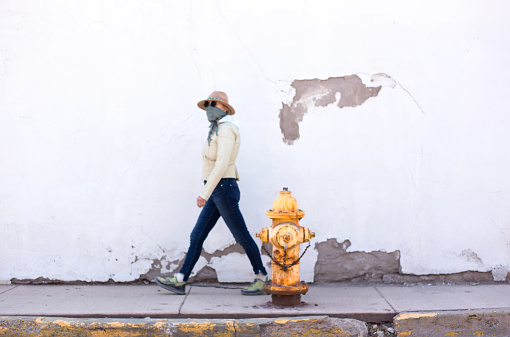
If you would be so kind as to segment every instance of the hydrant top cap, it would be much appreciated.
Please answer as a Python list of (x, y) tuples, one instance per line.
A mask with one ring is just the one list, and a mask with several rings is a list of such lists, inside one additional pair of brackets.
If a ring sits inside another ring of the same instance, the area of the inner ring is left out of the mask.
[(274, 200), (273, 205), (272, 211), (275, 212), (295, 212), (299, 211), (297, 200), (292, 196), (290, 191), (283, 189), (285, 190), (281, 191), (279, 196)]

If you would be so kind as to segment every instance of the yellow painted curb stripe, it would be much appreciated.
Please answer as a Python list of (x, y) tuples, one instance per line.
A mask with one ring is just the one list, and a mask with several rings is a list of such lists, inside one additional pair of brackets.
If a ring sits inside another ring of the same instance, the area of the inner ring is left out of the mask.
[(438, 315), (438, 313), (401, 313), (403, 314), (399, 314), (395, 319), (396, 321), (401, 320), (412, 319), (427, 318), (434, 317)]

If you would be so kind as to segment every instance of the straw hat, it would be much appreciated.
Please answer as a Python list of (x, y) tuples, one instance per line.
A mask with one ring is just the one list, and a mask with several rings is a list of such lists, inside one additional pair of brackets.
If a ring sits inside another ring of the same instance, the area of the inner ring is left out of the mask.
[(232, 115), (236, 114), (234, 108), (228, 103), (228, 99), (227, 94), (221, 91), (215, 91), (209, 95), (207, 99), (200, 101), (197, 103), (198, 107), (204, 110), (206, 110), (206, 108), (204, 104), (206, 101), (216, 101), (221, 103), (226, 106), (228, 110), (226, 114)]

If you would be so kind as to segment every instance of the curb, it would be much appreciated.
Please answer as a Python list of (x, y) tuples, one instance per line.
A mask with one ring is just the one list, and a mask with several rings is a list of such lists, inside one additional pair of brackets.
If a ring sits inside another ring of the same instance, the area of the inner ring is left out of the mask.
[(507, 337), (510, 336), (510, 309), (480, 309), (478, 310), (466, 310), (423, 312), (411, 312), (398, 314), (394, 319), (394, 327), (399, 337), (408, 337), (425, 336), (430, 337), (459, 336)]
[(231, 319), (137, 319), (92, 319), (88, 318), (78, 319), (55, 317), (21, 317), (1, 316), (0, 321), (0, 336), (54, 336), (58, 337), (105, 336), (160, 336), (191, 337), (200, 336), (235, 337), (304, 336), (321, 336), (364, 337), (368, 335), (367, 328), (364, 322), (348, 319), (331, 318), (327, 316), (318, 316), (285, 318)]

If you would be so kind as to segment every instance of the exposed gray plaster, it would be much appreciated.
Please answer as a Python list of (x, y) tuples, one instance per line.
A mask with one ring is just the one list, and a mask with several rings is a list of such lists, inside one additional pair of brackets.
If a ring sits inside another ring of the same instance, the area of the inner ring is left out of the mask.
[[(166, 256), (162, 256), (161, 259), (153, 259), (151, 267), (147, 273), (140, 275), (137, 281), (152, 281), (158, 276), (168, 277), (176, 273), (178, 273), (184, 263), (185, 256), (180, 260), (170, 261), (166, 261)], [(236, 243), (221, 250), (217, 250), (213, 253), (208, 253), (202, 248), (201, 256), (206, 259), (209, 264), (213, 257), (222, 257), (234, 253), (245, 254), (244, 250), (241, 245)], [(194, 275), (190, 277), (190, 282), (201, 282), (212, 281), (217, 282), (217, 274), (215, 269), (206, 265), (202, 269), (194, 271)], [(166, 262), (165, 269), (170, 271), (164, 273), (162, 272), (164, 260)], [(176, 267), (171, 270), (170, 269), (172, 265)], [(135, 257), (135, 262), (139, 258)]]
[(348, 252), (346, 251), (350, 244), (349, 240), (340, 243), (335, 239), (329, 239), (325, 242), (316, 243), (315, 248), (318, 252), (318, 256), (314, 272), (315, 282), (338, 282), (358, 279), (368, 281), (375, 280), (381, 280), (384, 274), (389, 274), (398, 273), (400, 268), (400, 252), (397, 251), (389, 253), (377, 251), (368, 253), (364, 252)]
[[(318, 252), (314, 273), (314, 278), (316, 283), (344, 282), (362, 284), (378, 283), (395, 284), (454, 284), (510, 282), (510, 274), (506, 267), (500, 267), (488, 272), (467, 271), (454, 274), (415, 275), (400, 273), (400, 251), (386, 253), (381, 251), (367, 252), (347, 252), (352, 243), (348, 240), (339, 243), (336, 239), (328, 239), (327, 241), (316, 243), (315, 248)], [(147, 283), (152, 281), (158, 276), (170, 276), (178, 272), (183, 265), (185, 257), (179, 260), (167, 261), (165, 255), (160, 258), (152, 260), (151, 266), (148, 271), (129, 283), (143, 282)], [(105, 282), (64, 281), (41, 277), (34, 279), (11, 279), (12, 284), (104, 284), (117, 283), (111, 279)], [(200, 270), (196, 270), (194, 276), (190, 277), (190, 282), (218, 282), (217, 271), (208, 264)], [(213, 257), (222, 257), (234, 253), (244, 254), (243, 248), (238, 244), (233, 244), (224, 249), (209, 253), (202, 251), (202, 255), (209, 263)], [(467, 250), (460, 254), (476, 261), (477, 254)], [(272, 247), (269, 243), (266, 247), (267, 251), (272, 252)], [(140, 259), (136, 255), (133, 264)]]
[[(383, 276), (382, 281), (387, 284), (411, 284), (409, 285), (418, 284), (465, 284), (482, 283), (487, 284), (494, 283), (492, 272), (486, 272), (466, 271), (461, 273), (449, 274), (417, 275), (403, 274), (387, 274)], [(508, 276), (505, 281), (510, 283), (510, 276)]]
[(222, 257), (229, 254), (234, 253), (246, 254), (244, 250), (240, 244), (236, 243), (236, 244), (231, 245), (222, 250), (217, 250), (213, 253), (211, 254), (206, 252), (202, 248), (201, 256), (205, 258), (209, 263), (213, 257)]
[[(163, 275), (161, 271), (163, 267), (163, 262), (161, 261), (165, 261), (166, 256), (164, 256), (160, 259), (154, 259), (148, 272), (139, 276), (138, 281), (150, 281), (154, 280), (157, 276), (161, 276)], [(178, 260), (176, 260), (172, 262), (167, 261), (166, 265), (167, 269), (173, 263), (177, 263), (181, 262)], [(138, 257), (136, 257), (137, 261)]]
[[(328, 241), (316, 243), (315, 247), (318, 252), (318, 256), (315, 268), (315, 282), (321, 283), (336, 282), (363, 283), (410, 284), (464, 284), (483, 283), (488, 284), (498, 282), (510, 282), (510, 273), (503, 267), (499, 270), (488, 272), (467, 271), (453, 274), (414, 275), (401, 273), (400, 256), (399, 251), (389, 253), (377, 251), (373, 252), (346, 252), (351, 245), (350, 241), (346, 240), (340, 243), (335, 239), (328, 239)], [(465, 250), (460, 254), (473, 261), (481, 261), (475, 253), (469, 250)]]
[[(371, 87), (367, 87), (358, 75), (352, 75), (343, 77), (334, 77), (324, 80), (315, 79), (307, 80), (294, 80), (291, 85), (295, 90), (295, 94), (290, 104), (282, 104), (282, 108), (279, 115), (280, 121), (280, 127), (286, 144), (291, 145), (300, 137), (299, 130), (299, 123), (303, 120), (303, 116), (307, 113), (310, 106), (323, 107), (334, 103), (338, 100), (337, 106), (341, 108), (348, 107), (355, 107), (360, 105), (370, 98), (377, 96), (382, 86)], [(337, 98), (338, 94), (340, 97), (339, 101)]]
[(269, 254), (272, 254), (272, 245), (270, 243), (264, 242), (262, 243), (261, 254), (263, 255), (272, 256)]
[(218, 279), (217, 274), (215, 269), (209, 266), (204, 266), (202, 269), (197, 272), (194, 276), (190, 278), (191, 281), (198, 282), (218, 282)]

